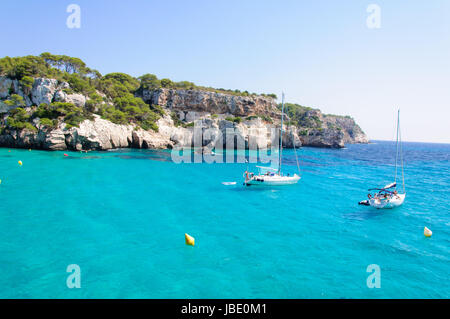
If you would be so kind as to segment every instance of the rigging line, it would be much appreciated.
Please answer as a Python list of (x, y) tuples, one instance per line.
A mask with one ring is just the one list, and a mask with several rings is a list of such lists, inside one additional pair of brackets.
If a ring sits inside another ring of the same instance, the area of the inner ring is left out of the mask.
[(403, 189), (403, 193), (406, 193), (405, 188), (404, 170), (403, 155), (402, 141), (401, 136), (401, 131), (399, 127), (400, 148), (400, 156), (402, 171), (402, 179)]
[(295, 138), (293, 133), (291, 130), (291, 133), (293, 137), (293, 145), (296, 159), (297, 165), (299, 176), (301, 175), (300, 170), (300, 168), (297, 154), (295, 144)]
[(395, 168), (395, 177), (394, 182), (396, 182), (397, 176), (397, 169), (398, 153), (399, 149), (398, 145), (399, 135), (399, 114), (400, 110), (398, 110), (397, 126), (396, 143), (396, 151)]
[(284, 92), (282, 92), (282, 107), (281, 120), (280, 137), (279, 154), (279, 164), (278, 173), (281, 175), (282, 156), (282, 143), (283, 125), (284, 107)]

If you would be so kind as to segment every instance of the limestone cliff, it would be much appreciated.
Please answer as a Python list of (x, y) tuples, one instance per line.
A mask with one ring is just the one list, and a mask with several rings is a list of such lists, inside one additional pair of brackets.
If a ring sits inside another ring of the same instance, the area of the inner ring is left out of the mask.
[(307, 119), (313, 119), (312, 124), (306, 126), (302, 125), (298, 125), (299, 134), (303, 145), (319, 147), (323, 147), (340, 148), (344, 147), (346, 143), (368, 143), (369, 141), (366, 135), (351, 117), (347, 116), (329, 115), (324, 114), (319, 110), (313, 109), (306, 112), (304, 116)]
[(254, 115), (263, 114), (273, 117), (277, 117), (281, 113), (277, 112), (275, 100), (271, 98), (260, 96), (240, 96), (214, 92), (194, 90), (178, 90), (161, 88), (156, 90), (144, 90), (141, 94), (144, 101), (148, 103), (160, 105), (179, 113), (181, 119), (189, 121), (194, 119), (184, 116), (190, 112), (195, 112), (199, 114), (228, 114), (241, 117), (245, 117)]
[[(220, 147), (232, 137), (237, 149), (251, 144), (261, 148), (270, 147), (273, 141), (270, 130), (278, 125), (281, 114), (274, 99), (264, 96), (244, 96), (200, 90), (179, 90), (162, 88), (153, 90), (141, 90), (136, 92), (136, 96), (140, 97), (147, 103), (161, 106), (164, 114), (157, 122), (158, 131), (145, 130), (133, 123), (127, 125), (115, 124), (95, 114), (89, 119), (84, 120), (75, 128), (61, 121), (52, 127), (43, 124), (38, 117), (32, 117), (31, 124), (22, 129), (11, 129), (6, 125), (13, 109), (20, 106), (28, 114), (32, 114), (38, 105), (59, 102), (69, 103), (85, 109), (90, 98), (80, 93), (74, 93), (68, 82), (45, 78), (34, 78), (31, 87), (26, 87), (19, 81), (3, 76), (0, 79), (0, 146), (7, 147), (35, 148), (53, 150), (103, 150), (126, 147), (141, 148), (171, 148), (175, 146), (190, 146), (196, 143), (196, 135), (200, 134), (200, 145), (210, 150), (215, 147)], [(368, 143), (367, 137), (351, 118), (321, 114), (317, 109), (307, 116), (319, 118), (320, 126), (312, 127), (303, 127), (290, 124), (286, 124), (283, 144), (287, 147), (306, 145), (321, 147), (343, 147), (345, 143)], [(14, 94), (23, 98), (22, 104), (15, 105), (10, 101)], [(106, 97), (102, 103), (113, 103)], [(96, 93), (105, 96), (101, 91)]]

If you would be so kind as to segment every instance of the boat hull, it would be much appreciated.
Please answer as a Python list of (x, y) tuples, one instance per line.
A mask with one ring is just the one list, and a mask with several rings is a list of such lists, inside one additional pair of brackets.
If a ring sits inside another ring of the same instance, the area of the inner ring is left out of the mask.
[(379, 209), (391, 209), (402, 205), (405, 199), (406, 194), (397, 194), (399, 195), (395, 195), (391, 198), (386, 200), (383, 200), (372, 198), (369, 201), (370, 206)]
[(294, 184), (298, 182), (300, 178), (297, 174), (292, 175), (294, 176), (277, 176), (279, 175), (271, 176), (266, 175), (258, 176), (254, 176), (251, 180), (244, 182), (245, 185), (250, 186), (250, 185), (255, 186), (276, 186), (289, 185)]

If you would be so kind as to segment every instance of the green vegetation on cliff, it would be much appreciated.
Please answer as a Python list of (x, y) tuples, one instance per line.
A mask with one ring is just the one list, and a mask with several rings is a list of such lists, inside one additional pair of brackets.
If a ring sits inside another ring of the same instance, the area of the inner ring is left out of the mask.
[(37, 129), (31, 124), (28, 121), (30, 117), (26, 111), (22, 108), (18, 107), (10, 111), (10, 115), (7, 120), (7, 127), (18, 130), (27, 129), (32, 131), (36, 131)]
[[(64, 55), (53, 55), (49, 53), (44, 53), (39, 56), (7, 57), (0, 59), (0, 74), (19, 81), (26, 94), (30, 93), (35, 77), (52, 78), (62, 82), (68, 82), (71, 87), (63, 90), (66, 94), (79, 93), (89, 97), (83, 109), (77, 107), (73, 104), (54, 102), (49, 105), (39, 105), (35, 113), (19, 119), (11, 117), (6, 126), (13, 129), (26, 128), (32, 128), (31, 120), (36, 117), (42, 117), (46, 127), (54, 126), (56, 122), (51, 120), (61, 119), (67, 124), (67, 128), (79, 125), (83, 120), (92, 118), (92, 114), (97, 114), (117, 124), (133, 123), (145, 129), (159, 130), (155, 122), (163, 115), (162, 109), (157, 106), (149, 106), (140, 98), (133, 95), (141, 86), (140, 80), (123, 73), (113, 73), (102, 76), (98, 71), (88, 68), (82, 60)], [(8, 105), (24, 106), (23, 99), (20, 95), (12, 95), (10, 99), (4, 102)], [(100, 96), (99, 92), (104, 93), (104, 97)], [(17, 97), (21, 98), (21, 101), (16, 101)]]
[[(298, 105), (300, 104), (289, 103), (285, 103), (285, 112), (289, 118), (289, 124), (294, 125), (300, 127), (317, 128), (321, 127), (322, 123), (318, 116), (310, 111), (320, 111), (309, 107)], [(277, 106), (281, 111), (281, 104)]]
[[(131, 76), (123, 73), (112, 73), (102, 76), (97, 70), (89, 68), (81, 59), (64, 55), (56, 55), (46, 52), (38, 56), (10, 57), (5, 57), (0, 59), (0, 75), (6, 76), (12, 79), (20, 80), (22, 85), (31, 89), (33, 81), (32, 77), (42, 77), (55, 79), (68, 82), (73, 90), (78, 93), (82, 93), (88, 95), (98, 90), (112, 97), (116, 97), (117, 92), (133, 91), (133, 93), (140, 89), (155, 89), (164, 88), (194, 90), (203, 90), (242, 96), (249, 96), (258, 94), (245, 91), (200, 86), (188, 81), (175, 82), (167, 78), (159, 79), (153, 74), (145, 74), (137, 78)], [(263, 94), (259, 95), (276, 99), (276, 94)], [(116, 85), (120, 83), (123, 85)]]
[[(164, 88), (184, 90), (196, 90), (209, 91), (211, 92), (229, 94), (239, 96), (255, 96), (259, 94), (254, 93), (250, 93), (247, 91), (233, 90), (220, 88), (216, 88), (201, 86), (197, 85), (192, 82), (186, 81), (174, 82), (171, 80), (166, 78), (162, 79), (158, 79), (156, 75), (152, 74), (146, 74), (139, 77), (141, 85), (140, 89), (155, 90), (155, 89)], [(267, 97), (275, 99), (278, 97), (274, 94), (266, 94), (262, 93), (261, 96)]]
[[(0, 76), (6, 76), (11, 79), (18, 80), (24, 93), (30, 95), (35, 78), (50, 78), (69, 83), (70, 87), (62, 90), (66, 94), (78, 93), (89, 97), (84, 108), (77, 108), (74, 104), (54, 102), (49, 105), (40, 105), (27, 112), (27, 116), (11, 115), (5, 126), (13, 129), (28, 128), (33, 127), (32, 120), (37, 117), (41, 118), (40, 124), (46, 127), (53, 127), (58, 124), (58, 120), (62, 120), (67, 124), (67, 128), (79, 125), (83, 120), (92, 118), (92, 114), (98, 114), (104, 118), (118, 124), (134, 123), (145, 130), (159, 130), (156, 121), (165, 113), (159, 105), (147, 105), (140, 97), (135, 97), (136, 93), (140, 93), (144, 90), (154, 90), (162, 88), (193, 90), (201, 90), (243, 96), (257, 95), (246, 91), (219, 89), (200, 86), (188, 81), (175, 82), (167, 78), (159, 79), (154, 74), (146, 74), (136, 78), (124, 73), (112, 73), (102, 76), (97, 70), (89, 68), (81, 59), (64, 55), (56, 55), (46, 52), (38, 56), (6, 57), (0, 59)], [(9, 106), (25, 106), (23, 98), (14, 93), (9, 99), (3, 102)], [(264, 96), (277, 99), (275, 94), (261, 94)], [(241, 120), (236, 118), (235, 122)]]
[(92, 119), (92, 115), (85, 109), (78, 107), (71, 103), (59, 102), (54, 102), (49, 105), (47, 104), (43, 104), (39, 105), (32, 116), (34, 118), (38, 117), (41, 121), (41, 124), (47, 127), (51, 127), (55, 126), (55, 120), (62, 117), (64, 122), (67, 124), (67, 129), (76, 126), (86, 119)]

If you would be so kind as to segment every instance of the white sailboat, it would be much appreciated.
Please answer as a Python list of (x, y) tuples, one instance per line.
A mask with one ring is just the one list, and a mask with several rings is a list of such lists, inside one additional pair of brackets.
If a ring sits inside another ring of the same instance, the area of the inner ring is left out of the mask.
[[(400, 110), (398, 110), (397, 128), (396, 149), (395, 172), (395, 177), (394, 182), (387, 185), (382, 188), (377, 188), (369, 189), (369, 191), (377, 191), (372, 195), (370, 192), (368, 195), (368, 200), (360, 202), (360, 204), (370, 206), (379, 209), (395, 208), (403, 204), (406, 196), (404, 177), (403, 160), (400, 127), (400, 122), (399, 118), (400, 114)], [(398, 161), (399, 153), (400, 155), (402, 182), (403, 188), (401, 193), (397, 191), (397, 181)]]
[[(279, 148), (279, 154), (278, 169), (270, 167), (266, 167), (258, 166), (259, 171), (257, 175), (253, 173), (248, 171), (248, 170), (244, 172), (244, 185), (249, 186), (253, 185), (268, 186), (277, 186), (293, 184), (298, 183), (300, 176), (294, 173), (293, 175), (284, 175), (281, 170), (282, 164), (282, 140), (283, 128), (284, 106), (284, 93), (282, 93), (282, 105), (281, 126)], [(294, 150), (295, 148), (295, 140), (294, 142)], [(298, 158), (297, 160), (297, 166), (298, 164)], [(296, 157), (298, 155), (295, 153)]]

